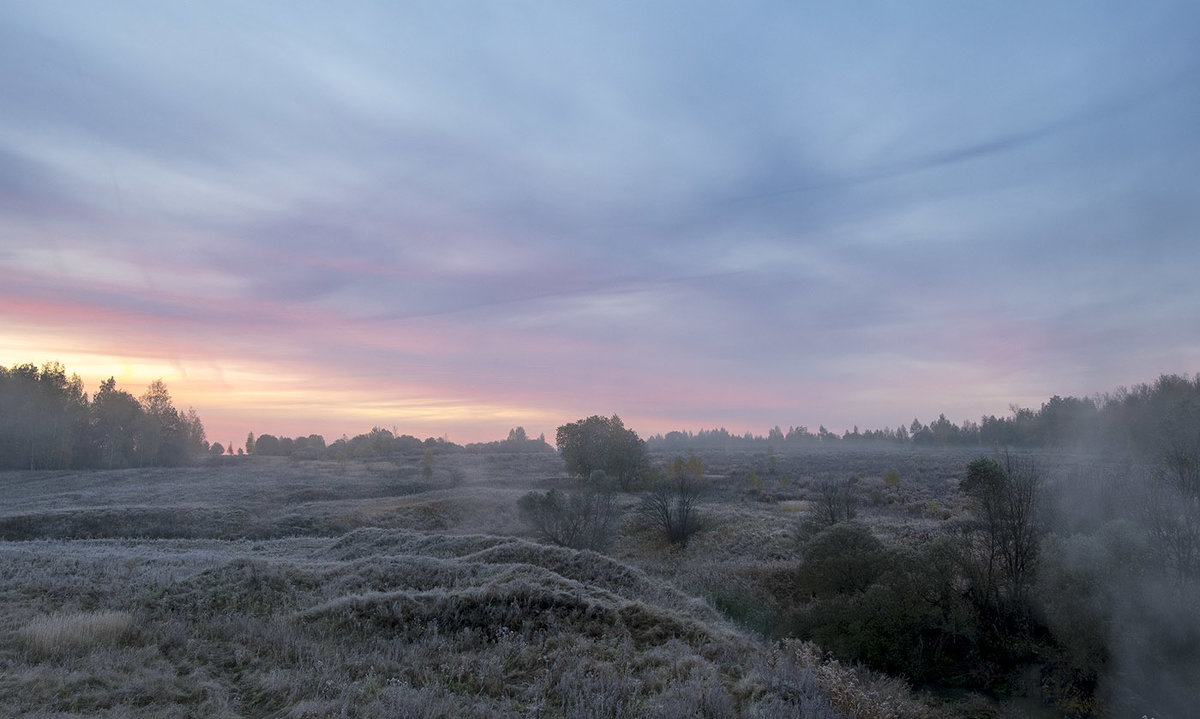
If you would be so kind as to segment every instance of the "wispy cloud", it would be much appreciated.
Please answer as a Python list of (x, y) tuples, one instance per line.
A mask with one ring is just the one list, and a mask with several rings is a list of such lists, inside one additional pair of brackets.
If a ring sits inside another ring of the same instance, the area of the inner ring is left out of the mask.
[(287, 420), (297, 432), (354, 433), (378, 424), (416, 433), (494, 439), (518, 422), (546, 432), (579, 414), (618, 411), (641, 431), (725, 424), (738, 431), (782, 424), (889, 426), (943, 411), (960, 420), (1060, 393), (1089, 393), (1196, 366), (1200, 350), (1189, 332), (1200, 297), (1188, 269), (1200, 265), (1200, 198), (1192, 176), (1200, 158), (1197, 9), (1186, 2), (1138, 8), (872, 6), (831, 8), (658, 5), (633, 11), (603, 4), (544, 7), (403, 6), (339, 10), (239, 4), (143, 9), (117, 2), (100, 9), (25, 4), (0, 11), (0, 362), (55, 359), (141, 384), (160, 374), (224, 436)]

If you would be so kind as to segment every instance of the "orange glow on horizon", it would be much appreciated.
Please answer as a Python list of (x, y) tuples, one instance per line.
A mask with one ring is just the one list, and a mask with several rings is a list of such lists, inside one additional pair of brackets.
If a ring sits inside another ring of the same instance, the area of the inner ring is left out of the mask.
[(243, 440), (247, 433), (322, 434), (329, 442), (345, 434), (353, 436), (377, 426), (416, 436), (448, 436), (453, 441), (465, 443), (503, 439), (511, 428), (523, 425), (533, 437), (562, 421), (543, 410), (480, 399), (429, 396), (418, 387), (367, 387), (346, 380), (325, 382), (296, 371), (281, 371), (237, 361), (165, 361), (153, 358), (125, 357), (93, 352), (57, 353), (34, 352), (23, 343), (5, 342), (0, 347), (0, 363), (7, 367), (30, 362), (39, 366), (56, 361), (62, 364), (69, 375), (79, 375), (89, 396), (109, 377), (115, 378), (119, 388), (138, 397), (153, 380), (163, 379), (178, 410), (194, 408), (204, 423), (209, 441)]

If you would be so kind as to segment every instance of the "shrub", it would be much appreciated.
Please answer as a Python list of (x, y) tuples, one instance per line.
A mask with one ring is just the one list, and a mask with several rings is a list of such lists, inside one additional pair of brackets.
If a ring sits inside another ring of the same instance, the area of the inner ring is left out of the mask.
[(567, 492), (554, 488), (544, 493), (534, 491), (523, 496), (518, 502), (518, 509), (521, 520), (536, 532), (543, 541), (576, 549), (604, 550), (609, 546), (615, 533), (619, 513), (614, 493), (606, 482), (589, 482), (587, 486)]
[(832, 480), (822, 481), (817, 487), (817, 497), (813, 505), (813, 512), (812, 519), (818, 526), (828, 526), (841, 522), (853, 520), (857, 513), (857, 498), (855, 490), (856, 478), (850, 478), (842, 481)]
[(638, 511), (674, 545), (686, 546), (690, 538), (702, 528), (702, 519), (697, 510), (704, 490), (701, 464), (697, 458), (691, 458), (685, 463), (678, 459), (672, 463), (666, 478), (656, 481), (641, 503)]
[(800, 615), (800, 631), (844, 659), (862, 662), (874, 669), (902, 675), (915, 680), (962, 684), (975, 669), (975, 619), (970, 607), (955, 589), (954, 554), (939, 544), (915, 549), (886, 547), (862, 523), (846, 522), (827, 528), (810, 541), (797, 576), (798, 585), (816, 599)]
[(866, 525), (855, 522), (846, 522), (834, 525), (822, 531), (809, 541), (804, 551), (804, 560), (799, 570), (798, 581), (804, 590), (815, 595), (862, 592), (870, 586), (884, 569), (885, 552), (883, 544), (874, 536)]

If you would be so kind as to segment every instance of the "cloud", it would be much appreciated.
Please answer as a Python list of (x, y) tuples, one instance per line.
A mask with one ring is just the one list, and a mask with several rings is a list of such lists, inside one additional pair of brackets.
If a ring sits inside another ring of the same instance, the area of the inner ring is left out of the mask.
[[(392, 410), (424, 422), (437, 414), (503, 435), (510, 418), (629, 410), (650, 430), (675, 422), (892, 425), (945, 410), (957, 418), (1006, 410), (1009, 400), (1108, 390), (1196, 361), (1196, 344), (1182, 333), (1199, 298), (1186, 273), (1197, 261), (1198, 199), (1190, 174), (1200, 156), (1195, 9), (1183, 3), (1141, 10), (1032, 8), (772, 7), (658, 5), (634, 10), (612, 6), (470, 8), (437, 5), (340, 9), (226, 5), (143, 10), (121, 3), (67, 14), (34, 5), (0, 10), (0, 92), (10, 101), (0, 123), (0, 329), (9, 337), (41, 337), (46, 346), (185, 366), (253, 367), (227, 377), (263, 376), (279, 366), (289, 404), (333, 375), (345, 380), (313, 393), (312, 417), (341, 390), (367, 423)], [(217, 412), (223, 400), (255, 394), (229, 380), (196, 385), (196, 396)]]

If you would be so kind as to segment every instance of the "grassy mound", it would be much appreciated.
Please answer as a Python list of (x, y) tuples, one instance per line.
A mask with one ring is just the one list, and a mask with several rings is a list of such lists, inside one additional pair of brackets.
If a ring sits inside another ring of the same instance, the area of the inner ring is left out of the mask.
[[(697, 716), (836, 716), (813, 669), (801, 663), (780, 664), (767, 648), (733, 629), (713, 609), (621, 562), (593, 553), (551, 548), (507, 537), (422, 535), (411, 531), (363, 529), (338, 538), (226, 542), (102, 540), (46, 541), (9, 545), (2, 557), (8, 567), (37, 556), (36, 573), (11, 572), (7, 598), (27, 610), (5, 614), (0, 629), (17, 640), (1, 644), (0, 713), (70, 716), (475, 716), (486, 717)], [(87, 583), (67, 584), (55, 595), (53, 613), (40, 615), (27, 607), (54, 574), (87, 576)]]
[[(536, 544), (509, 534), (515, 500), (530, 484), (470, 485), (491, 470), (484, 458), (469, 457), (462, 486), (412, 493), (396, 468), (294, 466), (285, 462), (249, 462), (211, 470), (93, 473), (9, 477), (10, 501), (0, 520), (0, 716), (113, 717), (694, 717), (908, 717), (923, 712), (901, 690), (820, 658), (811, 647), (797, 643), (767, 644), (737, 629), (713, 607), (629, 559)], [(431, 528), (458, 515), (466, 519), (436, 534)], [(681, 558), (664, 553), (657, 563), (667, 566)]]

